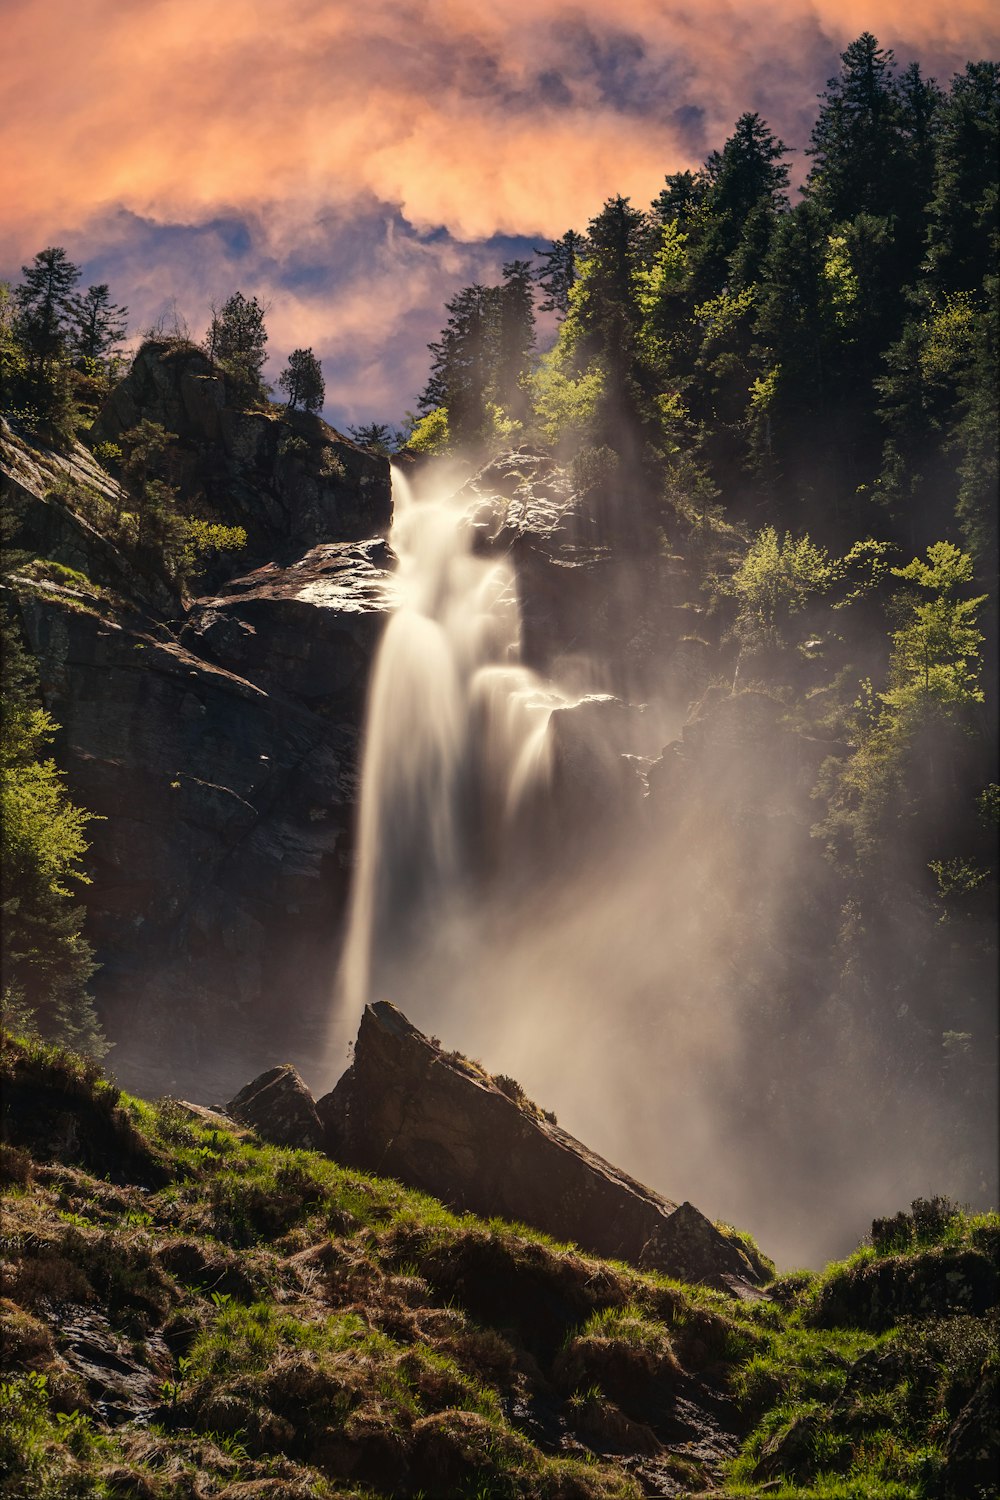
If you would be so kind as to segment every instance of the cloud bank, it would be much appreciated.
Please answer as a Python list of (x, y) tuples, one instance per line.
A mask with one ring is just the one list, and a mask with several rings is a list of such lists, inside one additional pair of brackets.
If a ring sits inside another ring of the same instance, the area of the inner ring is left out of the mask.
[[(192, 323), (203, 323), (209, 302), (239, 285), (272, 301), (272, 346), (310, 343), (330, 361), (338, 402), (352, 380), (351, 409), (398, 403), (423, 342), (440, 326), (440, 298), (471, 274), (495, 272), (506, 248), (498, 238), (526, 241), (582, 226), (613, 191), (649, 202), (667, 172), (700, 162), (744, 109), (758, 109), (790, 144), (805, 145), (817, 90), (835, 69), (842, 46), (866, 27), (941, 78), (1000, 43), (1000, 26), (982, 0), (955, 0), (954, 4), (796, 0), (664, 4), (662, 0), (620, 0), (612, 17), (598, 0), (372, 0), (361, 8), (336, 0), (288, 0), (279, 8), (245, 0), (61, 0), (43, 9), (27, 0), (3, 0), (6, 75), (0, 85), (1, 270), (8, 275), (45, 243), (63, 243), (93, 279), (112, 279), (115, 294), (144, 319), (174, 297)], [(408, 350), (388, 374), (377, 371), (402, 324)]]

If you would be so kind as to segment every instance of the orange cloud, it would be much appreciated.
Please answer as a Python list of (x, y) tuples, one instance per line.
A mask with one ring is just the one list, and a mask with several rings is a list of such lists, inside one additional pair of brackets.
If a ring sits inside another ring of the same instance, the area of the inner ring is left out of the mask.
[[(847, 42), (865, 28), (944, 79), (967, 59), (995, 52), (1000, 26), (983, 0), (788, 0), (620, 0), (609, 16), (605, 0), (472, 0), (285, 0), (281, 6), (238, 0), (3, 0), (4, 71), (0, 81), (0, 274), (10, 274), (43, 244), (64, 243), (77, 261), (91, 259), (138, 318), (152, 320), (170, 295), (195, 319), (237, 284), (270, 298), (273, 348), (309, 343), (367, 372), (402, 318), (433, 306), (433, 323), (410, 331), (421, 361), (445, 294), (471, 272), (494, 274), (472, 247), (491, 235), (554, 236), (585, 223), (613, 191), (650, 202), (667, 172), (700, 162), (744, 109), (759, 109), (790, 145), (805, 146), (816, 95)], [(419, 235), (443, 228), (459, 246), (413, 238), (395, 246), (383, 227), (397, 209)], [(250, 226), (253, 254), (241, 257), (210, 231), (223, 218)], [(135, 229), (186, 225), (197, 246), (161, 250)], [(335, 272), (357, 221), (373, 226), (369, 255)], [(288, 275), (293, 263), (332, 268), (315, 282)]]
[[(598, 0), (470, 0), (374, 0), (363, 7), (289, 0), (279, 8), (238, 0), (64, 0), (43, 8), (21, 0), (5, 5), (6, 83), (2, 90), (0, 179), (9, 237), (31, 245), (53, 224), (70, 226), (101, 210), (119, 205), (162, 222), (199, 220), (225, 207), (238, 212), (261, 208), (285, 225), (306, 222), (322, 208), (369, 194), (396, 205), (418, 226), (444, 225), (459, 239), (498, 233), (555, 234), (586, 219), (611, 190), (649, 198), (666, 172), (698, 157), (674, 109), (703, 109), (710, 144), (717, 144), (742, 108), (759, 107), (783, 129), (811, 98), (816, 79), (800, 77), (805, 61), (832, 54), (865, 26), (948, 68), (996, 43), (1000, 29), (981, 0), (959, 0), (945, 8), (924, 0), (832, 0), (664, 5), (663, 0), (620, 0), (611, 23)], [(641, 49), (646, 109), (606, 84), (616, 45), (626, 38)]]

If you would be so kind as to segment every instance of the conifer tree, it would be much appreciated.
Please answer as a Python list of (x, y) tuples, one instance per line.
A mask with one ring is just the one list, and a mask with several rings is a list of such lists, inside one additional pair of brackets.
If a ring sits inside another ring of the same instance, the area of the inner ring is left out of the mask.
[(535, 324), (531, 266), (528, 261), (516, 260), (502, 266), (504, 281), (499, 293), (499, 323), (493, 385), (496, 402), (515, 420), (520, 420), (527, 414), (528, 400), (522, 381), (528, 373), (535, 340)]
[(81, 273), (61, 247), (48, 247), (36, 255), (32, 263), (22, 267), (23, 282), (16, 288), (15, 296), (18, 307), (21, 338), (35, 363), (44, 367), (65, 349), (67, 331), (72, 317), (72, 293)]
[(788, 167), (782, 160), (789, 148), (773, 134), (757, 113), (742, 115), (722, 151), (711, 153), (704, 166), (708, 187), (702, 200), (703, 208), (694, 256), (695, 301), (719, 293), (730, 279), (730, 259), (738, 249), (752, 215), (756, 233), (760, 233), (763, 219), (787, 206)]
[(835, 223), (863, 212), (879, 215), (891, 214), (897, 209), (903, 144), (900, 102), (895, 79), (895, 59), (892, 50), (881, 48), (872, 33), (865, 32), (843, 52), (841, 72), (829, 80), (807, 154), (814, 159), (807, 181), (808, 190)]
[(446, 408), (451, 437), (457, 446), (478, 445), (485, 430), (491, 378), (495, 369), (500, 301), (499, 289), (476, 284), (462, 290), (446, 306), (449, 318), (440, 340), (428, 346), (432, 355), (431, 374), (417, 405), (422, 413)]
[(546, 250), (535, 250), (535, 254), (541, 257), (543, 264), (535, 268), (533, 276), (547, 296), (540, 306), (542, 312), (556, 311), (563, 316), (568, 312), (570, 293), (577, 278), (579, 264), (586, 253), (586, 237), (571, 229)]
[(934, 289), (942, 294), (979, 290), (988, 276), (997, 277), (1000, 230), (998, 223), (998, 180), (1000, 176), (1000, 62), (969, 63), (963, 73), (957, 76), (940, 111), (933, 196), (929, 206), (926, 272)]
[(307, 412), (317, 412), (322, 408), (325, 395), (325, 384), (320, 363), (314, 355), (312, 349), (295, 349), (290, 355), (287, 366), (278, 379), (278, 384), (288, 397), (287, 406), (292, 409), (299, 405)]
[(211, 358), (219, 363), (233, 379), (241, 396), (249, 398), (261, 393), (261, 373), (266, 357), (267, 333), (264, 320), (268, 309), (254, 296), (248, 299), (240, 290), (228, 298), (219, 311), (214, 309), (206, 343)]
[(75, 352), (82, 357), (98, 360), (108, 357), (124, 339), (127, 328), (128, 307), (112, 304), (108, 284), (91, 285), (83, 297), (75, 297), (70, 305), (73, 325), (73, 340)]

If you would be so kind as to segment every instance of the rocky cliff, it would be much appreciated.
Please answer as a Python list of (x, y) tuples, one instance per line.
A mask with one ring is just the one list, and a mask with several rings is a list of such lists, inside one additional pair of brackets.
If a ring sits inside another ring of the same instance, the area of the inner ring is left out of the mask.
[(332, 540), (364, 538), (387, 529), (392, 512), (387, 461), (353, 444), (316, 416), (277, 407), (247, 410), (234, 403), (224, 375), (198, 347), (182, 341), (150, 341), (142, 347), (125, 379), (111, 392), (91, 432), (92, 442), (114, 441), (144, 418), (158, 423), (177, 437), (177, 476), (189, 501), (202, 497), (224, 522), (246, 526), (252, 553), (270, 555), (276, 547), (291, 552)]
[(247, 527), (249, 569), (203, 598), (183, 599), (165, 576), (103, 535), (87, 517), (83, 495), (121, 509), (119, 485), (80, 443), (64, 455), (31, 447), (6, 425), (0, 433), (0, 485), (18, 526), (13, 545), (53, 564), (15, 572), (7, 591), (38, 667), (43, 701), (61, 729), (56, 749), (74, 799), (99, 817), (90, 827), (88, 932), (99, 957), (98, 1002), (120, 1076), (157, 1093), (179, 1086), (222, 1095), (271, 1056), (276, 1029), (297, 1057), (312, 1051), (327, 1008), (349, 877), (361, 721), (368, 668), (393, 595), (385, 535), (391, 504), (387, 462), (354, 446), (317, 419), (276, 410), (242, 412), (229, 404), (225, 382), (201, 352), (188, 345), (147, 344), (103, 409), (91, 439), (111, 440), (143, 417), (159, 422), (179, 437), (181, 504)]

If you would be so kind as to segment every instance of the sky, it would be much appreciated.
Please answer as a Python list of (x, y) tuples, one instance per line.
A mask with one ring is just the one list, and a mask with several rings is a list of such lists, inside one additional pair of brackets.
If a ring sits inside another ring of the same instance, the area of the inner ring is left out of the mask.
[(739, 114), (755, 109), (803, 159), (817, 100), (844, 47), (865, 29), (944, 84), (967, 60), (998, 56), (1000, 15), (983, 0), (655, 0), (388, 0), (281, 0), (49, 0), (0, 0), (0, 279), (18, 280), (21, 265), (46, 245), (63, 245), (88, 284), (107, 281), (115, 300), (129, 306), (131, 333), (176, 326), (201, 339), (211, 311), (237, 288), (266, 302), (272, 381), (294, 347), (311, 346), (325, 369), (328, 417), (337, 427), (368, 420), (398, 421), (413, 406), (428, 374), (426, 344), (441, 331), (444, 301), (465, 284), (499, 279), (500, 264), (587, 222), (618, 191), (644, 207), (656, 196), (667, 173), (698, 165), (724, 142)]

